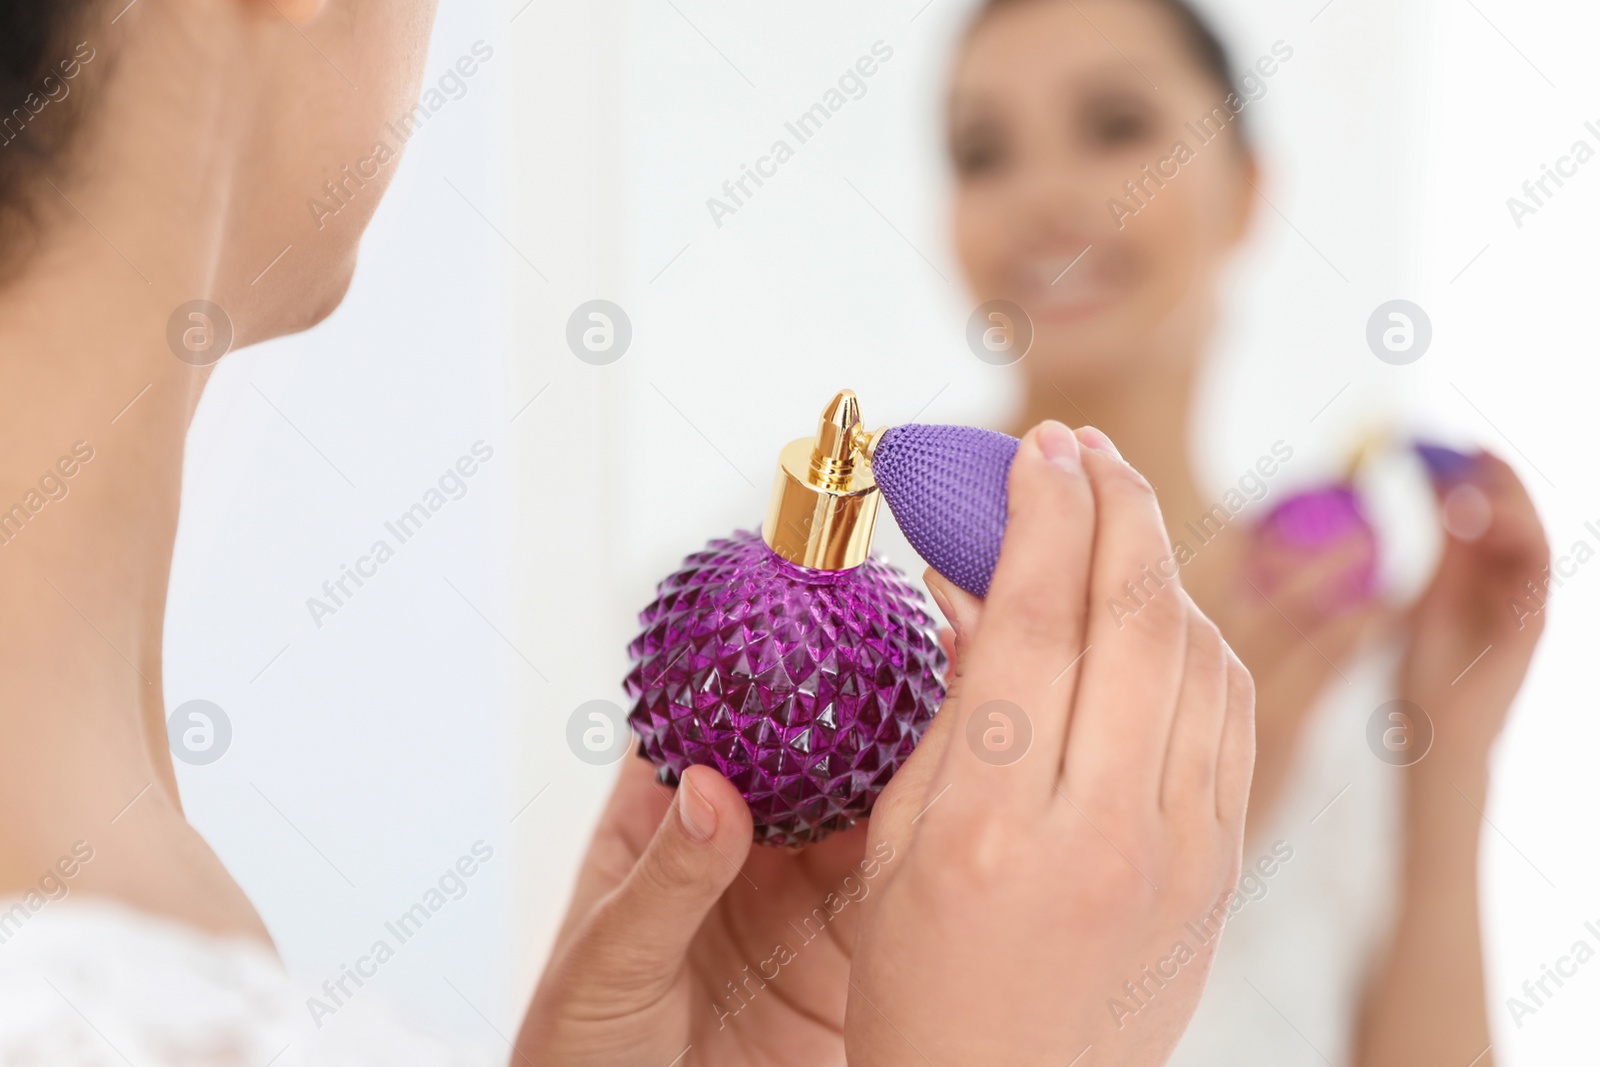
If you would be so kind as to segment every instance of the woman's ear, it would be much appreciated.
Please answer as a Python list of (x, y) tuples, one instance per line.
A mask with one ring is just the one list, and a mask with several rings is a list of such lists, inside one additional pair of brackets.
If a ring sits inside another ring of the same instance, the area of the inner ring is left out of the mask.
[(318, 16), (326, 5), (326, 0), (264, 0), (288, 21), (295, 26), (307, 25)]

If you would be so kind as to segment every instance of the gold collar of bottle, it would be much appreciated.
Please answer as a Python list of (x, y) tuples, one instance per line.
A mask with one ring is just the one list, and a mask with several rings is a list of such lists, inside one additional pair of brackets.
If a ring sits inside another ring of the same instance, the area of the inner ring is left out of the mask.
[(780, 558), (811, 569), (836, 571), (854, 568), (868, 559), (880, 495), (871, 467), (871, 457), (887, 427), (868, 432), (862, 422), (855, 392), (843, 389), (823, 410), (815, 437), (796, 439), (783, 448), (762, 532), (763, 539)]

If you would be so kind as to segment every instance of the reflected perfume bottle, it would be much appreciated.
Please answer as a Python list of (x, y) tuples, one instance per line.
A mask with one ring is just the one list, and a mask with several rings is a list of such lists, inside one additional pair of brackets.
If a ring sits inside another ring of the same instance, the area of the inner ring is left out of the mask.
[(740, 790), (753, 812), (757, 842), (793, 846), (815, 841), (868, 815), (878, 794), (912, 752), (943, 698), (946, 659), (920, 594), (897, 568), (869, 552), (880, 495), (869, 458), (881, 434), (865, 430), (855, 394), (843, 390), (827, 405), (815, 436), (792, 441), (780, 455), (775, 487), (760, 533), (741, 531), (710, 543), (658, 586), (656, 599), (640, 614), (641, 632), (629, 647), (632, 667), (625, 681), (632, 726), (660, 781), (675, 786), (690, 764), (712, 765)]

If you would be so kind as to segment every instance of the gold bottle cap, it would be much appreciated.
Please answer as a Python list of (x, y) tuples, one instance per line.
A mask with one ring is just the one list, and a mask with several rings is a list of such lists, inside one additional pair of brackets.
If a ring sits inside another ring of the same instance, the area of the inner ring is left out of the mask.
[(1383, 425), (1370, 425), (1363, 429), (1354, 446), (1350, 451), (1344, 471), (1345, 480), (1354, 482), (1367, 467), (1385, 453), (1394, 447), (1395, 433), (1391, 427)]
[(871, 456), (885, 430), (867, 431), (861, 421), (859, 404), (852, 390), (840, 391), (823, 411), (815, 437), (795, 439), (782, 449), (772, 496), (762, 530), (763, 540), (783, 559), (812, 569), (838, 571), (856, 567), (867, 560), (880, 496), (871, 468)]

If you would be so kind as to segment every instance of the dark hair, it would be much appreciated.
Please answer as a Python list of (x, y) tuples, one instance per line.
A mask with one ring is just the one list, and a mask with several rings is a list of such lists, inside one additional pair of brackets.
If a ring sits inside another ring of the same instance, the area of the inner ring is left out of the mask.
[[(1189, 49), (1204, 71), (1225, 94), (1240, 95), (1232, 70), (1229, 52), (1219, 36), (1204, 17), (1186, 0), (1148, 0), (1164, 10), (1175, 20)], [(991, 14), (1000, 9), (1014, 6), (1023, 0), (985, 0), (977, 10), (968, 28), (969, 33)]]
[(59, 164), (83, 110), (76, 102), (63, 106), (71, 91), (49, 106), (49, 116), (40, 116), (44, 106), (35, 103), (49, 98), (51, 79), (63, 85), (61, 64), (73, 62), (72, 36), (99, 0), (0, 0), (0, 270), (31, 219), (30, 197), (38, 178), (47, 176)]

